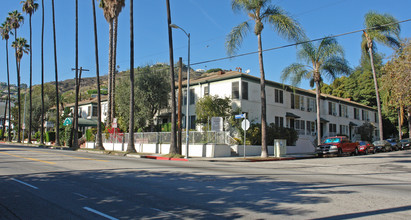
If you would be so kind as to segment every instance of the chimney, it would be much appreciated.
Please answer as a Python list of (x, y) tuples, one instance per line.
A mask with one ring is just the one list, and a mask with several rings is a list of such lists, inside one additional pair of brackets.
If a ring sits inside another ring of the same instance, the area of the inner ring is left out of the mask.
[(218, 75), (222, 75), (226, 73), (225, 72), (220, 70), (219, 72), (218, 70)]

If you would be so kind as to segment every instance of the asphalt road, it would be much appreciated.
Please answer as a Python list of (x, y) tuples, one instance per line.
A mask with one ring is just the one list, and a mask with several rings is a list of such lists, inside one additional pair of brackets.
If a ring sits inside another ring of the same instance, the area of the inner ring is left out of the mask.
[(399, 151), (372, 155), (349, 157), (319, 158), (287, 161), (256, 162), (220, 161), (206, 161), (193, 159), (187, 162), (181, 161), (162, 161), (69, 151), (35, 148), (0, 144), (0, 219), (354, 219), (411, 219), (411, 151)]

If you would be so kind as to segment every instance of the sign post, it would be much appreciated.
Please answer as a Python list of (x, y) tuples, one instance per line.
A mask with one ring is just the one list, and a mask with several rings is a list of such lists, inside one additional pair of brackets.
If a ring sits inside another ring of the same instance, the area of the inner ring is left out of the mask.
[(244, 118), (241, 124), (241, 126), (244, 131), (244, 141), (243, 145), (244, 155), (244, 159), (246, 156), (245, 144), (246, 142), (246, 132), (249, 128), (250, 127), (250, 123), (248, 119), (247, 121), (246, 114), (245, 112), (244, 114), (238, 115), (234, 116), (237, 118), (237, 117), (238, 116), (238, 118)]

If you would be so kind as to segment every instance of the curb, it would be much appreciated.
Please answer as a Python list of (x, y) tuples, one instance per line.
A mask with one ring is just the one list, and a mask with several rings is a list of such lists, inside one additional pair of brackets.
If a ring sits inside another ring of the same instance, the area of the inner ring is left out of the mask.
[(157, 156), (141, 156), (141, 158), (144, 158), (158, 160), (163, 160), (178, 161), (189, 161), (188, 159), (182, 158), (172, 158)]

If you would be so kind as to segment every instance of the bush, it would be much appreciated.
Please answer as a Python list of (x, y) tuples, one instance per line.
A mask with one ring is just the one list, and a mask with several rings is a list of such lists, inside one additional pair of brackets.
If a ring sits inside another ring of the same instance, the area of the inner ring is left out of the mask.
[(90, 128), (92, 129), (87, 129), (86, 132), (86, 141), (90, 142), (95, 140), (95, 136), (97, 133), (97, 128)]
[(49, 132), (46, 132), (45, 136), (46, 134), (45, 141), (48, 142), (55, 142), (56, 138), (56, 133), (53, 131)]
[[(286, 139), (288, 147), (289, 146), (295, 145), (296, 141), (298, 138), (298, 133), (294, 129), (288, 128), (279, 127), (277, 126), (273, 123), (271, 123), (271, 124), (267, 126), (267, 145), (274, 145), (274, 139)], [(247, 135), (248, 143), (252, 145), (261, 145), (261, 124), (252, 124), (249, 129), (248, 128)], [(242, 139), (244, 138), (243, 136)]]

